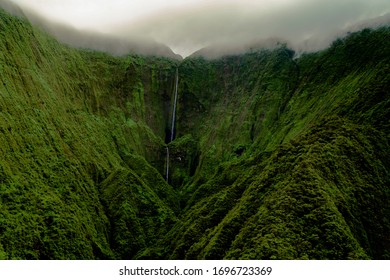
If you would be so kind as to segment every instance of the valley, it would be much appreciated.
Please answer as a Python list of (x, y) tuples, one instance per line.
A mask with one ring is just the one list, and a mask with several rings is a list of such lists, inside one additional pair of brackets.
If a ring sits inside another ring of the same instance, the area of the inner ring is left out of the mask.
[(364, 29), (337, 40), (327, 50), (298, 56), (286, 44), (280, 44), (274, 49), (256, 49), (243, 54), (210, 59), (194, 55), (183, 60), (163, 57), (134, 55), (116, 56), (96, 51), (75, 49), (60, 43), (28, 21), (0, 11), (0, 259), (390, 259), (390, 253), (390, 122), (390, 28)]

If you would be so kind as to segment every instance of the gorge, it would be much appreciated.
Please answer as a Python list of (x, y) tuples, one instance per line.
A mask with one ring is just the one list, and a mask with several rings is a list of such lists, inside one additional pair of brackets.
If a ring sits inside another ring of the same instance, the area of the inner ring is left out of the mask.
[(0, 259), (390, 259), (390, 142), (390, 74), (390, 28), (364, 29), (337, 40), (326, 50), (297, 56), (283, 43), (272, 49), (252, 49), (246, 53), (211, 59), (195, 56), (183, 60), (153, 56), (128, 55), (116, 57), (103, 52), (75, 49), (60, 43), (24, 19), (0, 12)]

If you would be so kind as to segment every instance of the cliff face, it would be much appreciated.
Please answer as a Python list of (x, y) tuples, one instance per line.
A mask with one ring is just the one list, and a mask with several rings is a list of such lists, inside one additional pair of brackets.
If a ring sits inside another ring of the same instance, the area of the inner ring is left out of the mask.
[[(109, 258), (240, 259), (310, 259), (390, 258), (390, 212), (389, 108), (390, 28), (360, 31), (335, 42), (328, 50), (295, 58), (294, 52), (282, 45), (273, 50), (260, 50), (241, 55), (212, 60), (189, 58), (181, 62), (165, 58), (136, 56), (114, 57), (102, 53), (73, 49), (62, 45), (25, 21), (0, 11), (0, 20), (0, 258), (19, 259), (105, 259)], [(167, 135), (171, 126), (174, 87), (176, 68), (179, 74), (178, 97), (175, 139), (168, 144), (170, 155), (169, 185), (165, 180)]]
[[(191, 133), (197, 144), (197, 167), (188, 183), (181, 184), (182, 202), (184, 209), (183, 224), (171, 230), (167, 239), (170, 243), (167, 255), (172, 258), (246, 258), (251, 259), (342, 258), (389, 258), (389, 240), (387, 236), (390, 209), (387, 202), (389, 198), (389, 75), (390, 49), (388, 44), (389, 28), (383, 28), (375, 31), (364, 30), (337, 41), (327, 50), (294, 59), (294, 53), (283, 46), (273, 51), (262, 51), (210, 61), (195, 58), (184, 61), (180, 68), (181, 76), (179, 122), (178, 131), (186, 137)], [(179, 172), (172, 171), (180, 184), (180, 176), (184, 167), (177, 162)]]
[[(61, 45), (23, 20), (12, 17), (2, 11), (0, 15), (0, 50), (1, 91), (0, 134), (1, 149), (0, 162), (0, 238), (5, 258), (35, 259), (112, 258), (133, 256), (140, 248), (153, 243), (153, 236), (159, 236), (160, 223), (167, 224), (175, 219), (176, 204), (173, 189), (161, 177), (156, 168), (163, 169), (164, 157), (162, 153), (165, 122), (176, 62), (163, 59), (144, 58), (133, 56), (118, 58), (99, 53), (75, 50)], [(122, 239), (131, 242), (132, 246), (126, 246)], [(138, 189), (125, 187), (136, 185)]]

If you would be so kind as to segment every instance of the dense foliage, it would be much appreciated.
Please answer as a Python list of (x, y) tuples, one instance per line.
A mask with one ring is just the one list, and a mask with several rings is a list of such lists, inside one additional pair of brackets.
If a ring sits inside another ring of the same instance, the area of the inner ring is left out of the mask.
[[(336, 41), (327, 50), (298, 57), (284, 44), (273, 50), (253, 50), (246, 54), (209, 60), (198, 57), (188, 58), (181, 62), (164, 58), (135, 56), (117, 57), (86, 50), (76, 50), (62, 45), (24, 20), (0, 12), (0, 259), (349, 259), (390, 259), (390, 159), (389, 155), (390, 117), (390, 28), (363, 30)], [(179, 74), (179, 95), (175, 140), (169, 144), (166, 136), (171, 126), (172, 96), (177, 67)], [(171, 167), (169, 185), (165, 180), (166, 150), (169, 146)]]

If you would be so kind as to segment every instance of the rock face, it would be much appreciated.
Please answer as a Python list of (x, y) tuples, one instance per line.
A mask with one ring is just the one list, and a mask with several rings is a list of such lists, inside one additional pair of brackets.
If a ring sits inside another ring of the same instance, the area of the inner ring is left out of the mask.
[[(26, 21), (0, 12), (0, 258), (7, 259), (334, 259), (390, 259), (390, 162), (389, 158), (390, 80), (390, 29), (362, 30), (336, 42), (327, 50), (295, 58), (293, 51), (281, 44), (272, 50), (253, 50), (249, 53), (209, 60), (193, 56), (182, 61), (166, 58), (131, 55), (114, 57), (104, 53), (74, 49), (63, 45)], [(179, 77), (174, 141), (169, 143), (174, 95), (177, 68)], [(170, 185), (165, 181), (167, 144), (170, 152)]]

